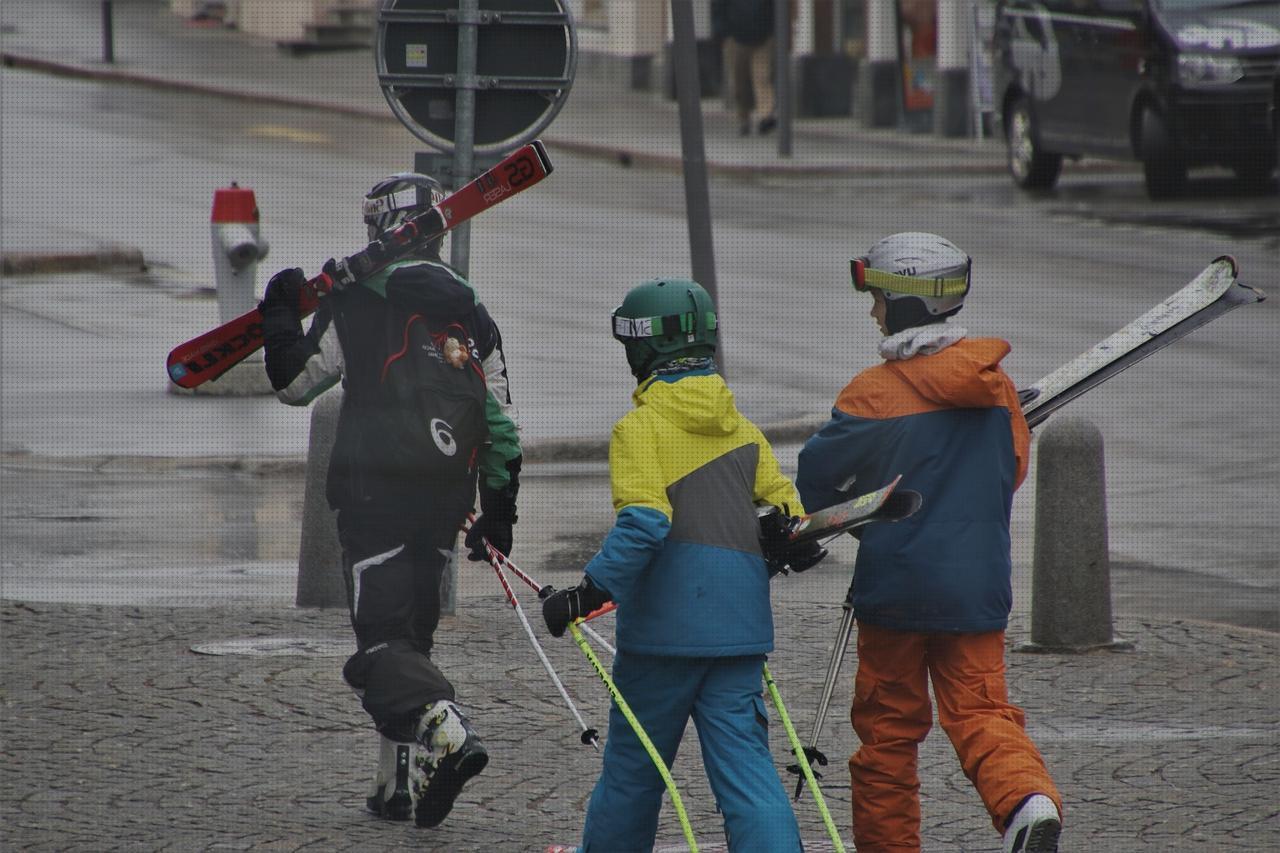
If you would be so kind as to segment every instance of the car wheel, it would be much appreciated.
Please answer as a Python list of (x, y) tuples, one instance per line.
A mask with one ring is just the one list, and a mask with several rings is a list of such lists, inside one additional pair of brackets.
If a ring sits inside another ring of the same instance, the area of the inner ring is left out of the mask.
[(1010, 173), (1015, 183), (1023, 189), (1033, 190), (1052, 188), (1058, 179), (1062, 164), (1062, 155), (1045, 151), (1041, 148), (1038, 137), (1038, 128), (1030, 100), (1021, 96), (1013, 103), (1006, 126), (1007, 160)]
[(1147, 195), (1153, 199), (1164, 199), (1176, 197), (1184, 191), (1187, 178), (1187, 167), (1163, 117), (1153, 109), (1147, 108), (1143, 114), (1142, 123), (1141, 152)]
[(1275, 163), (1267, 152), (1259, 152), (1254, 159), (1238, 162), (1233, 166), (1233, 170), (1239, 183), (1247, 190), (1257, 190), (1269, 183)]

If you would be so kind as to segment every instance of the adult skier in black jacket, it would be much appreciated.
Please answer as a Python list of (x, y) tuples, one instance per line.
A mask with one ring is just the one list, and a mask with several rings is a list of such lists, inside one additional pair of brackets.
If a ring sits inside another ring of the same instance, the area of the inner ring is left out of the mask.
[[(367, 805), (376, 814), (433, 827), (445, 819), (464, 783), (487, 765), (487, 751), (455, 703), (454, 687), (429, 657), (440, 613), (440, 584), (466, 513), (473, 507), (478, 482), (482, 514), (467, 539), (472, 559), (484, 559), (482, 536), (505, 554), (511, 549), (521, 455), (499, 329), (466, 280), (440, 259), (441, 237), (404, 260), (322, 299), (308, 330), (303, 333), (298, 299), (306, 278), (299, 269), (282, 270), (270, 280), (261, 303), (267, 373), (280, 401), (304, 406), (341, 380), (344, 392), (327, 480), (328, 503), (335, 509), (357, 651), (346, 663), (342, 675), (358, 694), (380, 735), (379, 767)], [(372, 240), (438, 201), (444, 193), (433, 177), (403, 172), (380, 181), (364, 199), (364, 218)]]

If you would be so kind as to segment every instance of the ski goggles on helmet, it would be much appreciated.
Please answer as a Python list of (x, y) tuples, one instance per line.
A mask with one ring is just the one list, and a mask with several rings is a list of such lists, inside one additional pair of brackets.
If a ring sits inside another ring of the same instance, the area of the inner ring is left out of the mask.
[(672, 315), (639, 318), (622, 317), (616, 308), (611, 317), (611, 329), (614, 338), (622, 342), (652, 338), (673, 337), (678, 334), (686, 336), (687, 343), (696, 343), (699, 331), (706, 332), (714, 331), (718, 326), (715, 312), (707, 312), (699, 329), (697, 313), (691, 311)]
[(921, 277), (888, 272), (870, 267), (867, 257), (858, 257), (850, 260), (851, 277), (854, 289), (859, 293), (874, 288), (900, 294), (928, 298), (937, 298), (963, 296), (969, 291), (972, 260), (966, 257), (963, 274), (954, 276)]

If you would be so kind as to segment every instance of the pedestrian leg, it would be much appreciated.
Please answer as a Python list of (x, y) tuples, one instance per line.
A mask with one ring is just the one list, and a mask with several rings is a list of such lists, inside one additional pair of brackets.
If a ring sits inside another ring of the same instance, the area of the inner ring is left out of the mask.
[(774, 56), (774, 37), (770, 36), (763, 44), (750, 49), (750, 73), (752, 86), (755, 96), (755, 110), (760, 117), (758, 128), (760, 133), (768, 133), (776, 127), (774, 72), (775, 67)]
[(751, 59), (751, 48), (730, 38), (726, 40), (726, 50), (730, 58), (729, 75), (732, 81), (733, 94), (740, 135), (749, 135), (751, 126), (750, 120), (755, 101), (752, 84)]

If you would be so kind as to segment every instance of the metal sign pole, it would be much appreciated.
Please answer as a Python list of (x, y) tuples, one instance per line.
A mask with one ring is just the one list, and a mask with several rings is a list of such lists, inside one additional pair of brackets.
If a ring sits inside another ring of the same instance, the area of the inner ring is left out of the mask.
[(113, 10), (111, 0), (103, 0), (101, 7), (103, 50), (103, 62), (109, 64), (114, 63), (114, 43)]
[[(477, 43), (478, 45), (479, 0), (460, 0), (458, 27), (458, 58), (456, 71), (454, 189), (459, 189), (472, 179), (475, 109)], [(470, 223), (464, 223), (452, 230), (450, 241), (451, 249), (451, 263), (465, 278), (469, 271), (469, 251)]]
[[(454, 175), (453, 188), (459, 189), (472, 179), (475, 112), (476, 72), (479, 14), (479, 0), (460, 0), (458, 23), (458, 56), (456, 70)], [(450, 231), (450, 264), (465, 278), (469, 273), (470, 223), (463, 223)], [(441, 613), (452, 615), (456, 613), (456, 583), (461, 550), (456, 548), (443, 574), (441, 588)]]
[(789, 3), (785, 0), (774, 0), (775, 60), (775, 107), (779, 121), (778, 152), (779, 157), (792, 157), (792, 127), (793, 113), (791, 75), (791, 41)]
[[(707, 173), (700, 98), (701, 96), (691, 0), (670, 0), (674, 40), (673, 54), (680, 123), (687, 221), (693, 278), (706, 289), (718, 307)], [(724, 370), (724, 349), (721, 345), (717, 360), (722, 374)]]

